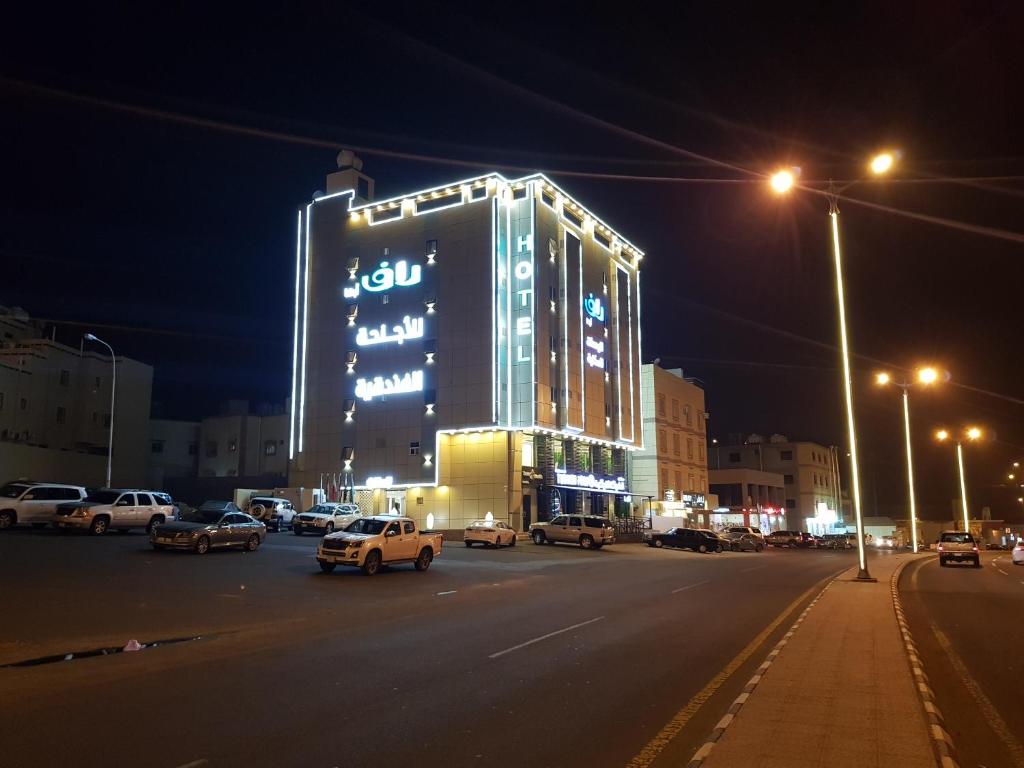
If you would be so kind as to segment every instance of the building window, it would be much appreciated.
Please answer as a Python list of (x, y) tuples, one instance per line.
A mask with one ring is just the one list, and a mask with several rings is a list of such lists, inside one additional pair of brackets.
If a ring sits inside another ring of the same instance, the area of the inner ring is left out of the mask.
[(675, 456), (680, 456), (680, 439), (678, 433), (674, 433), (672, 437), (673, 448), (673, 452)]
[(435, 238), (431, 240), (427, 240), (425, 244), (425, 255), (429, 256), (437, 254), (438, 250), (438, 242)]
[(56, 422), (59, 424), (66, 424), (66, 408), (62, 406), (58, 406), (56, 410)]
[(687, 438), (687, 459), (692, 461), (694, 457), (693, 442), (692, 438)]
[(698, 457), (699, 461), (704, 462), (706, 457), (705, 454), (705, 445), (703, 441), (698, 443)]
[(4, 405), (5, 397), (4, 393), (0, 392), (0, 410), (3, 410)]
[(705, 493), (707, 492), (706, 476), (702, 473), (700, 476), (700, 486), (697, 490), (700, 492)]
[(789, 509), (796, 509), (796, 500), (794, 499), (786, 499), (786, 508)]
[(794, 475), (790, 474), (784, 474), (784, 484), (788, 485), (792, 485), (794, 482)]
[(218, 445), (216, 441), (207, 441), (206, 446), (205, 453), (207, 458), (215, 458), (218, 454)]
[(673, 421), (678, 422), (679, 420), (679, 403), (677, 399), (672, 399), (672, 417)]
[(700, 411), (697, 415), (698, 415), (698, 429), (704, 431), (704, 412)]
[(197, 455), (198, 451), (198, 444), (195, 442), (190, 442), (188, 445), (188, 455), (193, 456)]
[(694, 476), (691, 472), (688, 476), (688, 482), (687, 491), (691, 491), (695, 490), (694, 487)]
[(692, 410), (689, 404), (684, 407), (685, 420), (688, 427), (692, 427), (693, 423), (692, 414)]
[(664, 453), (666, 450), (666, 434), (664, 430), (658, 430), (657, 435), (657, 449), (659, 453)]
[(97, 376), (94, 380), (94, 385), (96, 389), (99, 389), (101, 385), (101, 377)]
[(164, 447), (164, 441), (152, 441), (151, 446), (151, 454), (162, 454)]
[(660, 472), (661, 490), (662, 495), (668, 488), (668, 469), (662, 468)]
[(792, 461), (793, 457), (793, 453), (792, 450), (781, 450), (780, 453), (780, 460), (785, 461)]
[(28, 402), (27, 398), (21, 397), (19, 405), (21, 411), (28, 411)]
[(732, 463), (739, 463), (741, 460), (741, 456), (739, 452), (731, 452), (729, 455), (729, 461)]
[(675, 470), (674, 474), (675, 490), (682, 490), (681, 472)]
[(70, 382), (70, 371), (66, 370), (61, 370), (59, 380), (60, 386), (69, 386)]
[(237, 451), (237, 438), (233, 438), (228, 441), (228, 449), (229, 453), (233, 453)]
[(276, 441), (272, 440), (267, 440), (264, 444), (264, 454), (267, 456), (275, 456), (277, 453), (277, 445)]
[(665, 398), (664, 394), (657, 394), (657, 410), (658, 416), (664, 417), (666, 414), (666, 409)]
[(420, 445), (419, 441), (409, 442), (409, 455), (415, 456), (420, 454)]

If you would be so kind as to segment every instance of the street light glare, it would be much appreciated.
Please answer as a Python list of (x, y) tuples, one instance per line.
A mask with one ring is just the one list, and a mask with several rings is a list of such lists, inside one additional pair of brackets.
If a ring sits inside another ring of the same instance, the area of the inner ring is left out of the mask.
[(891, 380), (889, 373), (881, 372), (876, 375), (876, 383), (879, 385), (887, 385)]
[(86, 333), (85, 335), (84, 333), (84, 338), (89, 341), (97, 341), (97, 337), (91, 333)]
[(793, 172), (789, 170), (784, 169), (778, 171), (771, 176), (770, 183), (773, 189), (776, 193), (783, 194), (788, 193), (795, 182), (795, 178)]
[(976, 427), (972, 427), (967, 430), (967, 437), (971, 440), (976, 440), (982, 437), (982, 431)]
[(877, 155), (871, 159), (870, 168), (873, 174), (880, 175), (887, 173), (894, 165), (895, 159), (892, 153), (888, 152), (884, 152)]
[(937, 440), (942, 441), (946, 441), (949, 437), (949, 433), (946, 429), (941, 429), (936, 432), (935, 436)]
[(939, 375), (936, 369), (929, 367), (919, 369), (918, 376), (918, 381), (923, 384), (931, 384), (937, 381), (939, 377)]

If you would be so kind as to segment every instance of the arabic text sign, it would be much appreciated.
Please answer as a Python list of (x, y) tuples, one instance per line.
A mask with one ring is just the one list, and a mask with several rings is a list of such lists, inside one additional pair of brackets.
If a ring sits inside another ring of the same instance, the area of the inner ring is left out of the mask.
[(393, 476), (389, 475), (390, 476), (368, 476), (365, 484), (367, 488), (390, 488), (394, 482)]
[(605, 308), (600, 297), (595, 297), (594, 293), (589, 293), (583, 302), (585, 311), (589, 317), (603, 323), (606, 317)]
[(395, 374), (390, 377), (377, 376), (372, 379), (357, 378), (355, 388), (355, 396), (368, 402), (377, 397), (423, 391), (423, 383), (424, 379), (422, 370), (416, 370), (403, 375)]
[(395, 287), (405, 287), (415, 285), (421, 282), (422, 276), (422, 267), (417, 264), (410, 266), (408, 261), (399, 259), (392, 268), (387, 260), (380, 262), (379, 267), (370, 274), (362, 276), (360, 282), (363, 289), (372, 292), (382, 292), (390, 290)]
[(626, 482), (624, 477), (612, 478), (599, 478), (591, 474), (577, 474), (556, 470), (556, 484), (570, 487), (601, 491), (616, 492), (626, 491)]
[(416, 339), (424, 337), (424, 321), (422, 317), (412, 318), (406, 314), (401, 324), (395, 325), (389, 330), (386, 323), (381, 323), (379, 328), (372, 328), (362, 327), (358, 328), (356, 336), (356, 344), (360, 346), (366, 346), (394, 342), (401, 344), (408, 339)]

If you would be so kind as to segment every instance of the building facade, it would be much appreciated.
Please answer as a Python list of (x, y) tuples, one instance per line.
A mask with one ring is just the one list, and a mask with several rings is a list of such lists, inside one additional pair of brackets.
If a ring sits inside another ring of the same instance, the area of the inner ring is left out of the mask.
[(715, 446), (715, 462), (721, 470), (745, 467), (783, 475), (785, 490), (785, 521), (781, 528), (795, 530), (805, 530), (821, 533), (830, 531), (841, 522), (840, 507), (841, 489), (837, 450), (816, 443), (791, 441), (785, 436), (776, 434), (767, 439), (754, 433), (741, 444)]
[(717, 496), (717, 506), (709, 512), (708, 521), (710, 527), (717, 529), (733, 526), (756, 526), (764, 533), (784, 529), (785, 517), (786, 489), (784, 475), (747, 468), (709, 470), (709, 490)]
[(373, 181), (361, 173), (359, 161), (342, 152), (339, 171), (328, 176), (328, 191), (298, 211), (293, 407), (289, 446), (291, 486), (317, 487), (322, 476), (338, 477), (365, 511), (401, 512), (435, 528), (457, 528), (488, 513), (521, 529), (562, 509), (608, 514), (628, 494), (625, 453), (643, 445), (640, 406), (639, 266), (643, 253), (541, 174), (512, 180), (493, 174), (375, 202)]
[(697, 379), (685, 377), (681, 369), (665, 369), (655, 364), (644, 364), (641, 369), (641, 390), (643, 417), (644, 448), (629, 455), (630, 485), (634, 495), (634, 514), (657, 515), (685, 520), (694, 525), (701, 524), (700, 514), (706, 509), (709, 494), (706, 428), (705, 391)]
[[(106, 352), (63, 344), (50, 337), (21, 310), (0, 308), (0, 455), (1, 482), (18, 477), (99, 486), (105, 485), (111, 416), (112, 362)], [(146, 482), (150, 434), (150, 413), (153, 367), (121, 356), (116, 358), (116, 379), (112, 481), (115, 485), (140, 486)]]

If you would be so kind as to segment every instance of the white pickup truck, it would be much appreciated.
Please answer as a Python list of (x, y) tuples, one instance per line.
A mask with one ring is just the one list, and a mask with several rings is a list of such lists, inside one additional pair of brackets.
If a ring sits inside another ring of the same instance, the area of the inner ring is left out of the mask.
[(319, 542), (316, 557), (322, 571), (331, 573), (337, 565), (360, 567), (365, 575), (375, 575), (383, 565), (412, 562), (418, 571), (426, 571), (434, 558), (441, 553), (443, 534), (419, 532), (416, 522), (407, 517), (385, 516), (370, 516), (357, 519), (342, 530), (327, 535)]

